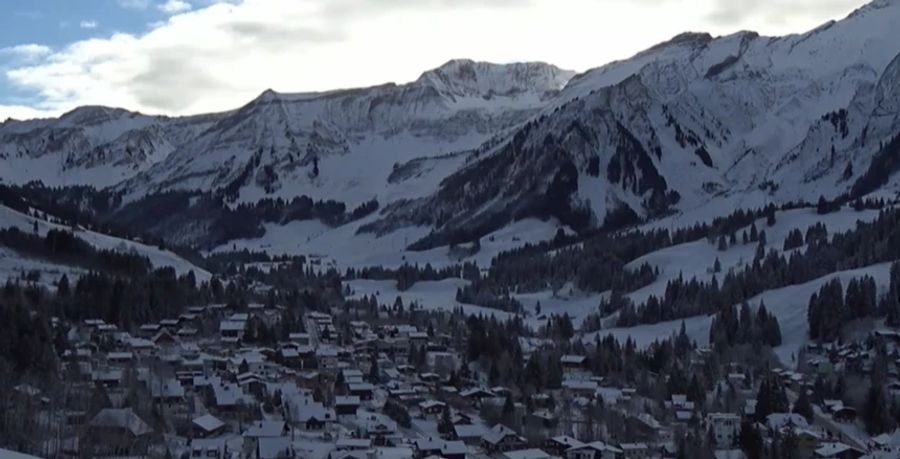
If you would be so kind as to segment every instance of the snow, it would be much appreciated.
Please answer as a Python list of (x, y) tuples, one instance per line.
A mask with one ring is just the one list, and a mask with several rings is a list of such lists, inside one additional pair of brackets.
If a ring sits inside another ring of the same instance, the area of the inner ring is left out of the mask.
[[(756, 244), (741, 244), (740, 230), (738, 230), (738, 244), (722, 251), (705, 239), (669, 247), (634, 260), (626, 266), (633, 269), (647, 263), (660, 269), (660, 276), (653, 284), (626, 295), (638, 304), (642, 303), (651, 295), (662, 296), (668, 282), (681, 276), (686, 280), (694, 279), (709, 281), (715, 273), (710, 272), (715, 260), (719, 259), (724, 273), (731, 269), (740, 271), (752, 263)], [(890, 262), (863, 268), (833, 273), (803, 284), (768, 291), (747, 300), (754, 308), (762, 301), (779, 322), (783, 339), (783, 344), (774, 351), (784, 365), (796, 365), (794, 357), (799, 349), (808, 342), (807, 310), (810, 296), (832, 279), (840, 279), (845, 285), (851, 279), (868, 275), (873, 277), (881, 293), (888, 287)], [(858, 212), (847, 207), (838, 212), (819, 216), (814, 209), (799, 209), (776, 213), (776, 224), (768, 227), (764, 218), (755, 222), (758, 229), (766, 231), (769, 248), (781, 253), (784, 240), (792, 229), (800, 229), (804, 234), (807, 228), (817, 223), (825, 223), (830, 235), (855, 228), (858, 221), (868, 222), (878, 217), (878, 211), (870, 210)], [(594, 335), (612, 335), (621, 341), (631, 338), (639, 346), (647, 346), (658, 339), (668, 337), (678, 332), (683, 322), (689, 337), (701, 345), (707, 345), (712, 316), (698, 316), (685, 319), (633, 327), (606, 329), (586, 335), (585, 339), (592, 340)]]
[[(687, 281), (693, 278), (709, 282), (715, 274), (720, 280), (729, 270), (740, 271), (751, 265), (758, 245), (754, 243), (742, 244), (742, 231), (749, 231), (749, 226), (736, 231), (737, 245), (728, 247), (725, 251), (718, 251), (716, 240), (711, 244), (705, 239), (677, 245), (649, 254), (629, 263), (626, 267), (634, 270), (646, 263), (659, 269), (660, 274), (655, 282), (628, 295), (636, 304), (643, 303), (651, 294), (660, 297), (664, 294), (667, 283), (681, 276)], [(832, 214), (820, 215), (812, 208), (803, 208), (776, 213), (776, 224), (768, 227), (764, 218), (755, 222), (757, 229), (766, 232), (767, 242), (767, 251), (773, 250), (782, 255), (784, 242), (790, 232), (798, 228), (804, 235), (809, 227), (818, 223), (825, 224), (830, 235), (854, 229), (859, 221), (868, 222), (875, 220), (879, 213), (875, 210), (866, 210), (858, 212), (848, 207)], [(674, 217), (666, 221), (660, 221), (647, 225), (646, 229), (660, 228), (676, 222), (682, 224), (692, 224), (691, 220), (678, 217)], [(712, 270), (716, 259), (719, 259), (722, 269), (721, 273), (716, 274)]]
[(358, 279), (343, 282), (345, 286), (349, 286), (352, 293), (348, 298), (357, 299), (367, 296), (374, 295), (380, 306), (392, 307), (398, 295), (402, 300), (406, 308), (413, 302), (417, 302), (424, 310), (449, 310), (462, 308), (463, 314), (493, 316), (501, 321), (510, 318), (512, 314), (499, 310), (457, 302), (455, 298), (456, 290), (468, 284), (468, 281), (461, 279), (447, 279), (439, 281), (423, 281), (415, 283), (410, 289), (401, 292), (396, 287), (396, 281), (390, 280), (376, 280)]
[(419, 252), (405, 250), (409, 245), (428, 234), (429, 229), (424, 227), (408, 227), (380, 237), (370, 233), (357, 233), (358, 228), (378, 218), (374, 215), (362, 220), (332, 229), (318, 221), (306, 221), (292, 222), (285, 225), (265, 224), (265, 235), (259, 238), (236, 240), (216, 248), (211, 252), (248, 249), (252, 251), (264, 251), (272, 255), (304, 255), (320, 261), (325, 267), (335, 267), (342, 271), (350, 267), (358, 268), (376, 266), (395, 268), (407, 263), (423, 266), (430, 263), (436, 269), (465, 262), (473, 262), (482, 267), (490, 267), (491, 260), (500, 253), (520, 247), (528, 243), (536, 243), (552, 239), (560, 228), (567, 234), (572, 234), (571, 230), (552, 220), (524, 219), (485, 236), (481, 240), (481, 249), (478, 253), (460, 259), (452, 254), (447, 246)]
[[(114, 250), (120, 252), (136, 253), (147, 257), (154, 267), (172, 266), (178, 275), (182, 275), (192, 271), (199, 282), (207, 281), (213, 277), (210, 273), (190, 263), (172, 252), (143, 244), (78, 228), (74, 232), (75, 236), (83, 240), (98, 249)], [(56, 279), (64, 273), (71, 276), (80, 274), (82, 270), (19, 257), (14, 251), (7, 250), (0, 255), (0, 275), (11, 275), (16, 270), (4, 267), (10, 263), (19, 267), (39, 270)], [(72, 228), (29, 216), (5, 206), (0, 206), (0, 228), (16, 227), (23, 232), (31, 234), (34, 229), (34, 222), (38, 224), (38, 235), (44, 237), (50, 229), (72, 231)]]

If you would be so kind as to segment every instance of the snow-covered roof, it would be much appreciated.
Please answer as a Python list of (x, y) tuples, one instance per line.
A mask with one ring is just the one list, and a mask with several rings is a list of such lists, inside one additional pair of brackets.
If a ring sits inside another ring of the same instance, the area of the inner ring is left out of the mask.
[(508, 459), (549, 459), (551, 456), (543, 450), (534, 448), (532, 449), (528, 449), (512, 451), (505, 452), (502, 456)]
[(293, 449), (291, 439), (288, 437), (263, 437), (258, 439), (258, 453), (257, 457), (260, 459), (273, 459), (285, 457), (293, 457), (292, 453)]
[(123, 428), (133, 435), (137, 437), (152, 433), (153, 429), (129, 408), (119, 409), (111, 408), (107, 408), (100, 411), (90, 422), (90, 427), (113, 428), (119, 429)]
[(481, 439), (491, 444), (499, 444), (502, 440), (508, 436), (519, 436), (516, 432), (508, 427), (502, 424), (497, 424), (488, 431)]
[(224, 426), (224, 422), (214, 416), (210, 414), (205, 414), (205, 415), (195, 418), (192, 423), (207, 432), (211, 432), (216, 430)]
[(283, 421), (260, 420), (255, 422), (247, 428), (243, 435), (246, 437), (254, 438), (273, 437), (278, 437), (282, 436), (286, 427), (286, 423)]

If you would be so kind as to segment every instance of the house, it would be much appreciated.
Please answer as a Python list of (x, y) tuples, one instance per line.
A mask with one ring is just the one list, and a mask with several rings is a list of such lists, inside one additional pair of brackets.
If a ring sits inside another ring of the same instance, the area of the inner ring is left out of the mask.
[(809, 429), (810, 427), (808, 423), (804, 417), (796, 413), (772, 413), (766, 417), (766, 426), (771, 432), (793, 427), (803, 429)]
[(361, 404), (360, 398), (356, 396), (337, 396), (335, 399), (335, 412), (338, 417), (351, 416), (356, 416)]
[(88, 423), (87, 438), (82, 444), (88, 444), (93, 446), (92, 456), (117, 455), (125, 456), (140, 455), (146, 455), (153, 429), (147, 423), (137, 416), (131, 408), (119, 409), (107, 408), (102, 410)]
[(482, 446), (487, 452), (494, 453), (515, 450), (524, 447), (526, 443), (525, 439), (521, 437), (513, 430), (501, 424), (497, 424), (486, 433), (482, 438)]
[(226, 425), (223, 421), (210, 414), (206, 414), (192, 420), (192, 427), (195, 438), (209, 438), (217, 436), (221, 434), (225, 431)]
[(565, 436), (555, 436), (544, 441), (542, 449), (550, 453), (555, 456), (562, 457), (564, 456), (566, 451), (572, 448), (582, 446), (585, 444), (573, 437)]
[(335, 412), (318, 402), (313, 401), (311, 398), (303, 396), (292, 399), (288, 401), (287, 406), (290, 419), (292, 423), (302, 430), (309, 431), (317, 431), (328, 430), (336, 420)]
[(583, 371), (586, 365), (587, 359), (585, 356), (579, 355), (564, 355), (560, 358), (560, 362), (564, 371), (567, 372), (579, 372)]
[(167, 379), (163, 380), (157, 380), (149, 383), (151, 395), (154, 401), (159, 403), (172, 404), (180, 403), (185, 401), (185, 392), (180, 382), (176, 379)]
[[(260, 439), (285, 438), (290, 432), (290, 427), (283, 421), (260, 420), (251, 424), (243, 434), (244, 442), (244, 450), (246, 454), (259, 453)], [(268, 456), (271, 457), (283, 457), (281, 456)]]
[(648, 444), (640, 442), (636, 443), (623, 443), (619, 444), (619, 449), (622, 450), (622, 457), (625, 459), (647, 459), (651, 457), (651, 449)]
[(290, 437), (281, 437), (265, 437), (259, 438), (256, 444), (255, 458), (260, 459), (292, 459), (297, 457)]
[(484, 399), (493, 398), (497, 395), (487, 389), (479, 388), (470, 388), (472, 389), (467, 389), (460, 392), (460, 396), (465, 399), (469, 401), (472, 405), (477, 407), (481, 404)]
[(373, 445), (371, 439), (343, 438), (339, 438), (334, 446), (337, 451), (362, 451), (369, 450)]
[(600, 441), (596, 441), (578, 446), (574, 446), (565, 452), (565, 459), (617, 459), (623, 454), (622, 450), (613, 446)]
[(455, 440), (462, 441), (469, 445), (476, 445), (480, 443), (482, 438), (487, 434), (488, 430), (483, 424), (461, 424), (459, 425), (454, 425), (451, 437)]
[(230, 457), (230, 453), (228, 447), (228, 442), (229, 438), (225, 437), (220, 437), (216, 438), (206, 438), (194, 439), (190, 442), (191, 458), (224, 459)]
[(741, 416), (731, 413), (709, 413), (706, 417), (705, 423), (708, 430), (712, 432), (712, 437), (718, 447), (729, 447), (733, 445), (739, 433), (741, 422)]
[(863, 456), (865, 452), (851, 446), (838, 442), (830, 442), (824, 443), (815, 451), (815, 458), (821, 458), (850, 459), (857, 459)]
[(350, 395), (358, 397), (364, 401), (372, 400), (374, 394), (375, 386), (370, 383), (358, 383), (354, 384), (348, 384), (348, 391)]
[(544, 451), (540, 449), (526, 449), (522, 450), (509, 451), (498, 455), (499, 459), (551, 459), (551, 455)]
[(240, 343), (243, 339), (246, 326), (246, 321), (241, 321), (225, 320), (220, 323), (219, 331), (222, 342), (230, 344), (235, 344)]
[(311, 345), (311, 337), (309, 333), (289, 333), (288, 340), (292, 343), (302, 346), (307, 346)]
[(398, 431), (398, 424), (388, 416), (383, 414), (373, 413), (364, 413), (357, 422), (364, 437), (372, 440), (374, 444), (381, 446), (387, 444), (389, 438), (395, 436)]
[(437, 418), (447, 409), (447, 405), (445, 403), (435, 400), (431, 399), (420, 402), (418, 405), (424, 417), (431, 416)]
[(413, 443), (416, 459), (423, 459), (429, 456), (439, 456), (448, 459), (465, 459), (468, 452), (468, 448), (466, 444), (460, 441), (446, 441), (430, 437), (418, 439)]

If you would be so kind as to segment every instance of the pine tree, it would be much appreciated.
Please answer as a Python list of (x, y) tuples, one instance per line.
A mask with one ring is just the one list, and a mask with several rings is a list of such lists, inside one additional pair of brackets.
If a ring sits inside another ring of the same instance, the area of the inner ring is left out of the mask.
[(794, 405), (793, 409), (793, 413), (799, 414), (805, 418), (808, 422), (812, 423), (814, 414), (813, 408), (809, 399), (808, 392), (806, 389), (802, 389), (797, 400)]

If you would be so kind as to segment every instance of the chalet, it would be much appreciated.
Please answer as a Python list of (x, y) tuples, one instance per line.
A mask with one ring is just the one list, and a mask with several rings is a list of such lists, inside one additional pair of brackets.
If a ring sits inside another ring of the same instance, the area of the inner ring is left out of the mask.
[(241, 321), (225, 320), (220, 323), (219, 330), (222, 342), (230, 344), (235, 344), (240, 343), (243, 339), (246, 326), (246, 321)]
[(94, 445), (93, 456), (103, 456), (114, 455), (129, 456), (146, 455), (150, 439), (153, 432), (152, 428), (129, 408), (121, 409), (107, 408), (100, 411), (88, 424), (86, 444)]
[(841, 405), (839, 406), (834, 406), (830, 409), (830, 413), (835, 421), (842, 423), (851, 423), (855, 421), (857, 417), (857, 412), (854, 408)]
[(522, 450), (509, 451), (503, 453), (498, 456), (501, 459), (551, 459), (551, 455), (544, 451), (540, 449), (524, 449)]
[(237, 384), (231, 383), (221, 383), (209, 386), (213, 395), (212, 400), (215, 407), (222, 411), (235, 411), (242, 405), (252, 401)]
[(336, 416), (334, 411), (315, 401), (308, 397), (299, 397), (288, 401), (287, 406), (291, 421), (302, 430), (309, 431), (317, 431), (328, 430), (336, 420)]
[(111, 365), (126, 365), (133, 362), (135, 360), (133, 352), (109, 352), (107, 355), (107, 363)]
[(731, 413), (709, 413), (706, 417), (705, 422), (707, 430), (712, 432), (712, 437), (717, 446), (726, 447), (734, 444), (740, 430), (741, 422), (741, 416)]
[(648, 444), (639, 442), (640, 443), (623, 443), (619, 444), (619, 449), (622, 450), (622, 457), (625, 459), (646, 459), (650, 457), (652, 452)]
[(361, 404), (360, 398), (356, 396), (337, 396), (335, 399), (335, 412), (338, 417), (352, 416), (356, 416)]
[(477, 407), (480, 406), (484, 399), (491, 398), (495, 397), (496, 395), (490, 391), (486, 389), (480, 388), (470, 388), (472, 389), (467, 389), (460, 392), (460, 396), (464, 399), (469, 401), (472, 405)]
[(488, 432), (488, 428), (481, 424), (462, 424), (458, 425), (454, 425), (453, 430), (450, 437), (455, 440), (462, 441), (468, 445), (476, 445), (480, 444), (481, 440)]
[(255, 456), (256, 459), (293, 459), (297, 457), (290, 437), (266, 437), (260, 438), (256, 441)]
[(339, 354), (337, 349), (332, 347), (321, 347), (315, 350), (315, 356), (320, 369), (328, 371), (337, 369), (339, 361)]
[(623, 452), (622, 450), (613, 446), (600, 441), (596, 441), (579, 446), (575, 446), (566, 451), (565, 456), (566, 459), (617, 459), (622, 456)]
[(815, 458), (857, 459), (863, 456), (865, 452), (849, 445), (838, 442), (828, 442), (820, 445), (815, 451)]
[(398, 429), (397, 423), (387, 416), (383, 414), (373, 413), (366, 413), (356, 422), (360, 427), (362, 432), (365, 437), (371, 439), (376, 445), (383, 446), (387, 444), (388, 439), (397, 435)]
[(185, 401), (185, 393), (184, 389), (179, 381), (175, 379), (166, 379), (164, 380), (157, 380), (149, 383), (149, 387), (153, 400), (158, 403), (173, 404), (181, 403)]
[(243, 435), (244, 441), (244, 451), (249, 453), (257, 451), (260, 440), (264, 438), (282, 438), (287, 436), (290, 432), (290, 427), (283, 421), (260, 420), (253, 423), (247, 428)]
[(210, 414), (206, 414), (192, 420), (192, 429), (194, 438), (212, 438), (220, 435), (226, 430), (226, 424), (221, 420)]
[(190, 442), (191, 458), (222, 459), (231, 457), (228, 447), (228, 442), (229, 438), (225, 437), (220, 437), (216, 438), (195, 438)]
[(466, 444), (460, 441), (446, 441), (429, 437), (428, 439), (417, 439), (413, 444), (416, 459), (422, 459), (431, 456), (439, 456), (448, 459), (465, 459), (468, 452), (468, 448)]
[(579, 372), (585, 369), (587, 360), (586, 356), (578, 355), (564, 355), (559, 359), (564, 371), (572, 371)]
[(358, 397), (364, 401), (372, 400), (374, 394), (375, 386), (370, 383), (358, 383), (354, 384), (348, 384), (348, 390), (349, 394)]
[(435, 400), (431, 399), (420, 402), (418, 405), (424, 417), (432, 416), (433, 417), (438, 417), (447, 409), (447, 405), (445, 403)]
[(336, 441), (335, 450), (340, 451), (363, 451), (371, 449), (373, 445), (371, 439), (347, 438), (340, 438)]
[(548, 439), (543, 442), (542, 449), (558, 457), (564, 457), (566, 451), (572, 448), (583, 446), (585, 444), (573, 437), (565, 436), (557, 436)]
[(92, 372), (92, 380), (95, 384), (99, 384), (109, 388), (115, 388), (120, 386), (123, 380), (123, 371), (120, 369), (110, 369), (106, 370), (100, 370)]
[(522, 448), (526, 444), (525, 439), (521, 437), (513, 430), (501, 424), (497, 424), (486, 433), (482, 438), (482, 447), (487, 451), (491, 453), (495, 453), (514, 450)]

